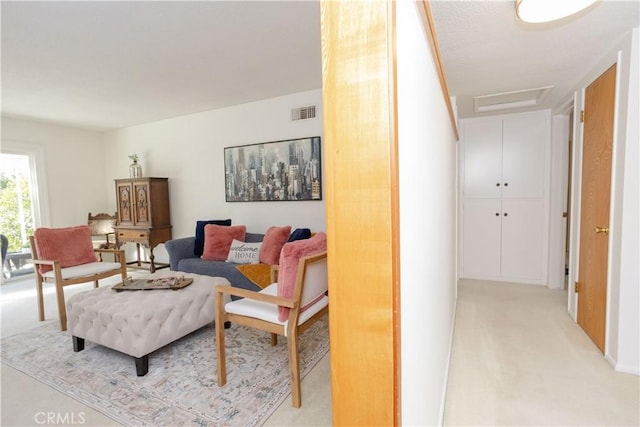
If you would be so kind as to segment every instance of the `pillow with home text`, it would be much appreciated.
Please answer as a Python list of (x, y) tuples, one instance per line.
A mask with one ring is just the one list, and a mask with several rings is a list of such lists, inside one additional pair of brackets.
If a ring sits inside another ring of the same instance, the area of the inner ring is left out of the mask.
[(245, 242), (234, 239), (232, 243), (227, 257), (226, 262), (231, 262), (239, 264), (255, 264), (259, 263), (259, 255), (262, 242), (252, 243)]

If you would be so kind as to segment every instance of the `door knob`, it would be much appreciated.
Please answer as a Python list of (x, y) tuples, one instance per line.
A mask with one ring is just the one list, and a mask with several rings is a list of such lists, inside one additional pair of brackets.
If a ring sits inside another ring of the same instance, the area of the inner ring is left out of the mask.
[(597, 226), (595, 227), (594, 228), (594, 233), (599, 234), (601, 233), (607, 235), (609, 231), (608, 227), (604, 226), (603, 227)]

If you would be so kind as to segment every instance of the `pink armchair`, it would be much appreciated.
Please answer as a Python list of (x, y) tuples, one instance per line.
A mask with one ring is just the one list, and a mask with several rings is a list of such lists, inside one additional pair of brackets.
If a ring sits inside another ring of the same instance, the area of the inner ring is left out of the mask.
[[(67, 330), (66, 306), (63, 289), (64, 286), (89, 282), (93, 281), (97, 289), (98, 280), (120, 274), (123, 281), (127, 276), (127, 272), (124, 254), (123, 250), (109, 249), (94, 249), (89, 225), (61, 228), (38, 228), (30, 238), (34, 267), (35, 267), (39, 320), (44, 321), (43, 283), (54, 283), (56, 287), (56, 292), (60, 321), (61, 331)], [(96, 253), (113, 253), (117, 262), (99, 262)]]

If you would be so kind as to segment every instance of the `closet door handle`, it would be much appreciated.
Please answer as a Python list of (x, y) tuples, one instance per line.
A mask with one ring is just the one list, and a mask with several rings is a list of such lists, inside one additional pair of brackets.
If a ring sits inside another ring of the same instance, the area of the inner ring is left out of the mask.
[(500, 187), (500, 183), (498, 183), (500, 182), (496, 183), (496, 187)]
[(595, 227), (594, 228), (594, 233), (599, 234), (603, 234), (607, 235), (609, 231), (608, 227), (604, 226), (597, 226)]

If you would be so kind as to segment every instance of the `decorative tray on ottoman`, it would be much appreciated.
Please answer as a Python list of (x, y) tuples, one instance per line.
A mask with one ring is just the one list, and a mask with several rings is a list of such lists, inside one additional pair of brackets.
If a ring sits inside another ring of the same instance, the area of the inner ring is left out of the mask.
[(126, 290), (143, 290), (166, 289), (178, 290), (190, 285), (193, 281), (193, 278), (177, 277), (172, 276), (170, 277), (166, 277), (147, 279), (138, 279), (134, 280), (130, 278), (120, 283), (113, 286), (112, 289), (118, 292)]

